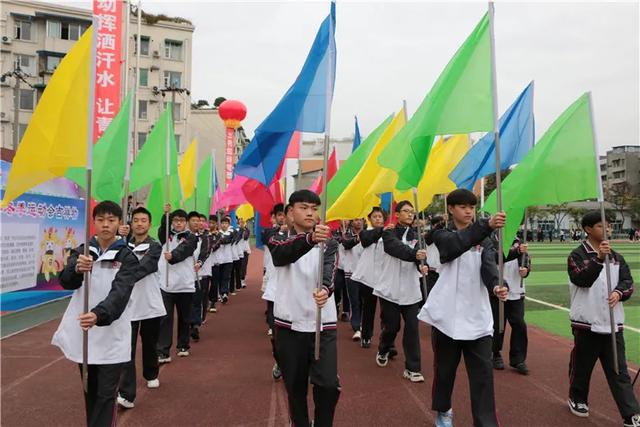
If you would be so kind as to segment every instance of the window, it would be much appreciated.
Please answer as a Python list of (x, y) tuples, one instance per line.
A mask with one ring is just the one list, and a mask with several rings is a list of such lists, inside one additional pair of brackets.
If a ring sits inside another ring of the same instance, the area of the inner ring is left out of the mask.
[[(141, 36), (140, 39), (140, 44), (141, 48), (140, 50), (140, 54), (144, 56), (148, 56), (149, 54), (150, 42), (150, 38), (147, 36)], [(137, 35), (135, 35), (133, 41), (134, 39), (134, 54), (137, 54)]]
[(31, 29), (31, 22), (19, 20), (15, 20), (15, 29), (14, 38), (20, 40), (32, 40)]
[(181, 87), (181, 72), (164, 71), (164, 86), (167, 87), (174, 87), (178, 88)]
[(141, 132), (139, 133), (138, 134), (138, 150), (142, 149), (143, 146), (146, 141), (147, 137), (147, 134), (142, 132)]
[[(181, 115), (181, 103), (176, 102), (173, 106), (173, 110), (172, 112), (173, 116), (173, 120), (176, 121), (182, 120)], [(166, 101), (163, 106), (165, 110), (167, 106), (167, 102)]]
[(23, 110), (34, 110), (34, 90), (30, 89), (20, 89), (19, 100), (19, 108)]
[(174, 135), (176, 144), (176, 148), (178, 153), (181, 153), (180, 148), (180, 135)]
[(86, 30), (86, 26), (80, 24), (72, 23), (68, 23), (56, 21), (51, 21), (47, 20), (47, 33), (48, 37), (66, 40), (78, 40), (81, 34)]
[(182, 47), (183, 43), (180, 41), (168, 40), (168, 38), (165, 42), (165, 58), (169, 59), (178, 60), (182, 60)]
[(62, 26), (61, 22), (53, 21), (47, 21), (47, 36), (51, 38), (61, 38), (62, 32)]
[(145, 68), (140, 68), (139, 73), (140, 73), (139, 82), (139, 86), (143, 87), (147, 87), (148, 85), (148, 76), (149, 70)]
[(619, 179), (624, 178), (624, 171), (618, 171), (613, 173), (613, 178), (615, 179)]
[[(20, 143), (26, 131), (28, 125), (20, 123), (18, 127), (19, 128), (18, 133), (18, 144)], [(13, 147), (16, 148), (18, 147)]]
[(46, 59), (46, 71), (51, 72), (52, 72), (56, 69), (59, 64), (62, 58), (53, 56), (47, 56)]
[(35, 67), (35, 57), (28, 55), (16, 54), (16, 60), (21, 70), (27, 74), (34, 76), (36, 72)]
[(138, 118), (141, 119), (145, 119), (145, 121), (148, 117), (147, 113), (148, 101), (146, 100), (139, 100), (138, 103)]

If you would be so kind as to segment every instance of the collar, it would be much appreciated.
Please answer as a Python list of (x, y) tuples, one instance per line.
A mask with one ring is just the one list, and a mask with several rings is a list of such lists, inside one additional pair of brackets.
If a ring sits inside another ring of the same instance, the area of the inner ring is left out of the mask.
[(595, 253), (597, 254), (597, 252), (591, 245), (588, 240), (585, 239), (582, 243), (585, 250), (588, 254)]

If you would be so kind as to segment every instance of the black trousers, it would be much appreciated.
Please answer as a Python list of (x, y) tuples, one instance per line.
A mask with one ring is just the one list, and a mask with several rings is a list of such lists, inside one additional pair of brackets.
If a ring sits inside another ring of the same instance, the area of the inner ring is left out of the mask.
[(622, 332), (616, 333), (616, 338), (619, 374), (615, 374), (611, 334), (600, 334), (587, 330), (573, 328), (574, 346), (572, 350), (569, 369), (570, 381), (569, 397), (576, 402), (588, 404), (589, 387), (592, 371), (597, 360), (600, 361), (613, 397), (623, 418), (627, 418), (640, 412), (640, 406), (634, 394), (627, 368), (626, 361), (624, 336)]
[(342, 303), (342, 312), (348, 313), (350, 309), (350, 305), (349, 298), (347, 290), (344, 270), (340, 269), (336, 269), (334, 280), (334, 298), (336, 305), (338, 313), (340, 313), (340, 306)]
[(400, 330), (401, 322), (401, 316), (404, 321), (403, 346), (405, 357), (405, 368), (413, 372), (420, 372), (421, 368), (421, 361), (419, 339), (419, 322), (417, 316), (421, 308), (420, 302), (409, 305), (399, 305), (381, 298), (380, 298), (382, 322), (382, 328), (378, 350), (380, 354), (388, 353), (390, 349), (395, 347), (395, 338)]
[(220, 265), (214, 265), (211, 270), (211, 274), (209, 291), (208, 296), (211, 306), (215, 308), (215, 305), (218, 301), (220, 289)]
[(346, 287), (349, 298), (350, 307), (349, 311), (350, 315), (350, 321), (353, 332), (357, 331), (361, 329), (362, 317), (362, 298), (360, 294), (360, 290), (363, 285), (359, 282), (352, 280), (351, 277), (346, 277)]
[[(116, 395), (120, 378), (124, 364), (121, 363), (117, 364), (93, 365), (88, 365), (88, 392), (84, 393), (85, 401), (86, 418), (88, 427), (110, 427), (115, 425), (116, 411)], [(82, 379), (82, 365), (79, 363), (80, 373)]]
[(230, 282), (230, 292), (234, 292), (241, 288), (241, 273), (242, 259), (238, 259), (240, 260), (233, 261), (232, 266)]
[(275, 362), (279, 364), (277, 354), (276, 341), (275, 343), (276, 338), (274, 318), (274, 301), (267, 301), (266, 319), (269, 327), (272, 331), (272, 334), (270, 338), (270, 341), (272, 349), (272, 353)]
[(220, 296), (226, 295), (230, 292), (230, 288), (231, 276), (233, 268), (233, 263), (225, 263), (217, 266), (218, 273), (217, 276), (218, 289)]
[(190, 339), (189, 333), (193, 293), (170, 293), (161, 291), (167, 315), (162, 319), (157, 349), (158, 355), (169, 355), (173, 340), (174, 306), (177, 313), (177, 319), (178, 323), (177, 332), (177, 349), (190, 349), (189, 341)]
[[(511, 332), (509, 352), (509, 361), (510, 365), (514, 366), (526, 360), (528, 344), (527, 327), (524, 316), (525, 304), (524, 297), (519, 300), (507, 300), (504, 304), (505, 327), (507, 322), (511, 328)], [(494, 354), (499, 354), (503, 347), (504, 333), (499, 333), (499, 300), (492, 296), (490, 299), (493, 316), (494, 330), (492, 350)]]
[(244, 256), (241, 261), (243, 261), (241, 263), (240, 276), (241, 280), (245, 280), (246, 278), (247, 269), (249, 257), (249, 253), (248, 252), (244, 252)]
[(457, 370), (462, 353), (463, 354), (469, 382), (472, 411), (474, 426), (479, 427), (498, 427), (498, 422), (495, 407), (495, 401), (493, 381), (492, 352), (492, 336), (487, 336), (474, 340), (454, 340), (437, 329), (432, 327), (432, 344), (434, 355), (434, 374), (432, 398), (432, 409), (442, 412), (447, 411), (452, 407), (451, 400)]
[(361, 327), (362, 339), (371, 340), (373, 333), (375, 318), (375, 314), (378, 298), (377, 296), (373, 295), (373, 289), (370, 287), (360, 283), (360, 294), (362, 302), (362, 314)]
[(319, 360), (314, 360), (315, 336), (314, 332), (299, 332), (276, 326), (275, 332), (277, 353), (288, 398), (290, 416), (293, 426), (309, 426), (307, 396), (309, 380), (313, 385), (314, 413), (314, 426), (319, 427), (332, 427), (335, 410), (340, 393), (340, 387), (337, 372), (337, 330), (323, 331), (320, 338), (320, 355)]
[(191, 321), (190, 322), (192, 326), (200, 326), (206, 318), (208, 307), (209, 284), (210, 280), (210, 276), (206, 276), (199, 279), (196, 283), (196, 289), (192, 301)]
[(120, 395), (130, 402), (134, 402), (136, 397), (136, 348), (139, 334), (141, 339), (142, 347), (143, 377), (148, 381), (158, 378), (159, 368), (158, 359), (156, 351), (159, 335), (160, 325), (163, 317), (157, 317), (138, 321), (132, 321), (132, 346), (131, 361), (124, 364), (124, 370), (120, 382)]

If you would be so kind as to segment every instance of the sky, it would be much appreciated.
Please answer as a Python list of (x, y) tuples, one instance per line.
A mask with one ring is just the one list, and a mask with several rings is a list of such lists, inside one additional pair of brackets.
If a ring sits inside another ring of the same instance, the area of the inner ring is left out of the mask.
[[(592, 91), (596, 131), (600, 154), (617, 145), (638, 145), (640, 132), (640, 9), (636, 0), (616, 3), (576, 2), (497, 2), (495, 6), (495, 34), (498, 107), (501, 115), (531, 80), (535, 80), (534, 104), (537, 140), (568, 106), (586, 91)], [(392, 112), (397, 112), (405, 99), (411, 116), (450, 59), (487, 10), (487, 2), (426, 2), (338, 1), (336, 22), (337, 70), (331, 121), (331, 138), (351, 137), (354, 131), (354, 115), (358, 116), (361, 133), (365, 136)], [(196, 28), (193, 36), (192, 69), (192, 100), (212, 100), (219, 96), (244, 101), (249, 112), (243, 124), (249, 135), (271, 111), (299, 73), (319, 25), (329, 11), (329, 2), (284, 2), (246, 1), (209, 2), (143, 1), (143, 11), (190, 18)], [(63, 2), (70, 5), (87, 7), (88, 3)]]

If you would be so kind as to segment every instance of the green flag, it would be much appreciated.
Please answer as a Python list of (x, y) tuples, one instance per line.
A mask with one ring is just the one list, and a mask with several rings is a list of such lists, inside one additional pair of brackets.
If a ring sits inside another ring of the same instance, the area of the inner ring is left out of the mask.
[[(504, 232), (504, 247), (508, 249), (516, 234), (523, 217), (525, 209), (530, 206), (551, 205), (574, 201), (597, 198), (600, 193), (598, 157), (596, 152), (591, 118), (589, 93), (585, 93), (567, 109), (561, 115), (549, 128), (542, 138), (511, 172), (502, 184), (502, 206), (508, 217)], [(497, 206), (495, 190), (487, 199), (484, 210), (492, 214), (496, 212)]]
[(212, 156), (209, 155), (198, 170), (196, 177), (196, 188), (194, 193), (196, 197), (192, 196), (184, 202), (187, 210), (195, 210), (203, 214), (208, 215), (211, 208), (211, 200), (213, 192), (213, 183)]
[[(170, 101), (166, 108), (154, 126), (143, 147), (138, 154), (131, 168), (130, 185), (130, 191), (136, 191), (157, 180), (166, 177), (167, 138), (169, 135), (170, 166), (170, 174), (177, 174), (177, 159), (178, 157), (173, 126), (172, 109), (172, 105)], [(167, 134), (167, 126), (169, 126), (169, 134)]]
[[(129, 129), (131, 101), (131, 92), (125, 99), (119, 111), (93, 148), (92, 153), (92, 198), (98, 201), (110, 200), (117, 202), (123, 197), (123, 183), (125, 174), (129, 136)], [(69, 168), (64, 176), (73, 181), (82, 188), (86, 188), (86, 168)]]
[(367, 137), (345, 161), (337, 171), (333, 178), (328, 182), (327, 207), (331, 207), (345, 189), (356, 176), (368, 157), (384, 131), (389, 125), (393, 119), (393, 114), (388, 117), (371, 132)]
[(462, 134), (478, 131), (490, 131), (494, 129), (493, 97), (493, 80), (491, 50), (490, 20), (488, 12), (449, 62), (410, 120), (378, 156), (378, 162), (382, 167), (394, 170), (398, 175), (397, 189), (403, 191), (418, 185), (424, 171), (434, 138), (437, 135)]
[[(157, 237), (157, 230), (160, 225), (163, 214), (163, 208), (166, 202), (166, 177), (158, 179), (152, 183), (147, 199), (146, 207), (150, 212), (152, 216), (152, 228), (150, 232), (150, 235), (155, 238)], [(181, 188), (178, 174), (176, 173), (171, 175), (170, 180), (170, 201), (172, 210), (178, 209), (180, 207), (181, 195)]]

